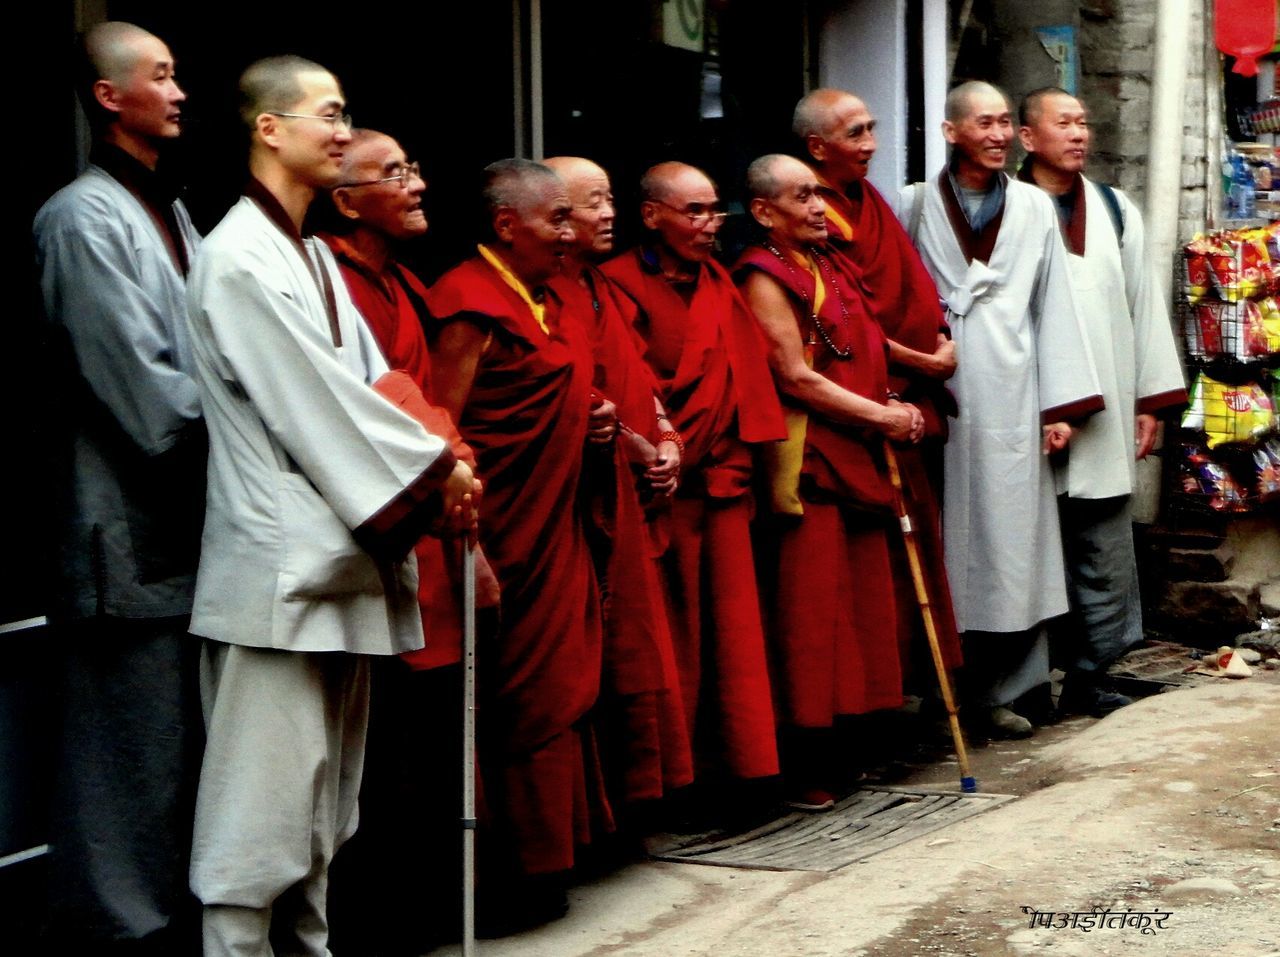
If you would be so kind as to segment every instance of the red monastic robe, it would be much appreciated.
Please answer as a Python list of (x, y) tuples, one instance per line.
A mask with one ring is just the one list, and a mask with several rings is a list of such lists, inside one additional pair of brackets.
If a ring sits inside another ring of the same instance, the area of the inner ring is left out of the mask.
[[(604, 765), (617, 764), (609, 778), (619, 780), (624, 801), (660, 798), (668, 791), (693, 781), (692, 755), (671, 634), (667, 619), (655, 539), (661, 519), (647, 522), (637, 486), (643, 466), (627, 460), (621, 435), (607, 450), (589, 449), (588, 456), (602, 473), (592, 514), (604, 604), (603, 685), (598, 717), (606, 742), (615, 747), (603, 753)], [(564, 303), (563, 321), (581, 321), (590, 339), (594, 356), (594, 384), (598, 392), (617, 404), (619, 422), (654, 444), (659, 440), (654, 401), (657, 383), (637, 352), (630, 322), (635, 307), (597, 269), (587, 266), (583, 282), (559, 276), (549, 284)]]
[[(934, 282), (889, 204), (870, 183), (863, 181), (851, 196), (825, 184), (819, 190), (826, 203), (829, 248), (857, 268), (868, 309), (889, 339), (924, 354), (936, 351), (937, 334), (948, 329)], [(940, 520), (941, 446), (948, 437), (948, 417), (955, 414), (955, 399), (943, 384), (890, 365), (889, 388), (917, 406), (925, 417), (926, 431), (922, 446), (896, 449), (906, 501), (922, 551), (922, 561), (943, 657), (948, 668), (960, 667), (962, 657), (944, 562)], [(909, 659), (908, 643), (925, 640), (905, 551), (898, 537), (891, 540), (900, 613), (900, 640), (905, 665)]]
[(509, 831), (526, 874), (548, 873), (572, 867), (574, 843), (590, 839), (587, 785), (595, 776), (593, 745), (574, 728), (597, 699), (601, 666), (600, 600), (584, 534), (580, 484), (592, 389), (593, 360), (587, 336), (579, 324), (560, 321), (560, 302), (552, 292), (545, 293), (547, 333), (537, 324), (528, 306), (484, 259), (474, 258), (447, 272), (425, 295), (433, 329), (455, 321), (472, 322), (487, 338), (458, 428), (474, 451), (485, 486), (479, 537), (501, 585), (501, 629), (495, 643), (480, 650), (481, 678), (487, 681), (479, 750), (485, 773), (486, 799)]
[[(382, 350), (390, 368), (407, 372), (430, 403), (432, 396), (429, 352), (422, 326), (422, 312), (426, 288), (412, 272), (390, 259), (382, 270), (377, 270), (343, 237), (326, 235), (352, 298)], [(400, 656), (412, 669), (421, 670), (455, 664), (461, 661), (462, 626), (461, 587), (461, 543), (425, 537), (415, 547), (419, 570), (418, 596), (423, 618), (425, 648)], [(448, 440), (456, 456), (475, 468), (475, 455), (462, 439), (447, 410), (429, 405), (421, 421), (430, 432)], [(478, 605), (491, 605), (497, 603), (496, 584), (490, 580), (478, 583)]]
[[(665, 409), (686, 444), (679, 491), (672, 504), (671, 543), (664, 556), (669, 613), (690, 733), (702, 757), (743, 779), (778, 773), (775, 727), (750, 532), (752, 506), (749, 491), (752, 464), (748, 443), (778, 441), (786, 432), (767, 365), (766, 348), (759, 328), (725, 270), (714, 261), (702, 266), (686, 300), (637, 249), (611, 260), (601, 269), (637, 307), (631, 324), (643, 342), (643, 357), (657, 377)], [(717, 742), (714, 760), (694, 731), (699, 713), (705, 718), (705, 737)]]
[[(897, 617), (887, 532), (891, 519), (892, 490), (883, 463), (883, 439), (874, 431), (828, 420), (809, 412), (800, 485), (804, 514), (798, 518), (780, 517), (776, 532), (777, 563), (772, 625), (783, 720), (801, 728), (831, 727), (836, 717), (895, 707), (902, 703), (902, 682), (897, 650)], [(745, 251), (734, 270), (740, 281), (752, 271), (760, 271), (777, 281), (794, 305), (799, 332), (812, 352), (814, 370), (844, 389), (882, 403), (887, 393), (886, 344), (882, 331), (869, 316), (856, 277), (833, 258), (822, 261), (825, 296), (818, 318), (828, 339), (850, 358), (840, 359), (818, 331), (811, 314), (816, 282), (808, 268), (780, 258), (758, 245)]]

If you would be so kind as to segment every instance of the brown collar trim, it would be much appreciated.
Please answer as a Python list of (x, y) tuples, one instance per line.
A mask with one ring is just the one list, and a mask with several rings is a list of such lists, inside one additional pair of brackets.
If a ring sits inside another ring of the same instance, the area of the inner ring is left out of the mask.
[(997, 241), (1004, 210), (1004, 204), (991, 220), (977, 233), (972, 229), (952, 186), (949, 171), (945, 167), (939, 175), (938, 182), (944, 206), (955, 235), (967, 260), (971, 262), (975, 259), (985, 263), (989, 261)]

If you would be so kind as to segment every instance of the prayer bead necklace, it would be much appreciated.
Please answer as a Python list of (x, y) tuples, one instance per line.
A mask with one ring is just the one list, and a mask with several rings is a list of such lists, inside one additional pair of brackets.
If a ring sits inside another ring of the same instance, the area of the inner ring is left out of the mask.
[[(844, 297), (827, 260), (816, 250), (810, 249), (809, 254), (817, 265), (820, 274), (828, 280), (840, 308), (840, 317), (847, 341), (851, 343), (852, 339), (849, 328), (849, 317)], [(802, 285), (798, 283), (797, 290), (809, 313), (813, 324), (823, 342), (838, 360), (846, 361), (852, 358), (853, 354), (852, 344), (845, 351), (838, 348), (820, 321), (809, 297), (804, 293)], [(794, 277), (799, 275), (793, 261), (767, 239), (763, 244), (765, 249), (779, 259)]]

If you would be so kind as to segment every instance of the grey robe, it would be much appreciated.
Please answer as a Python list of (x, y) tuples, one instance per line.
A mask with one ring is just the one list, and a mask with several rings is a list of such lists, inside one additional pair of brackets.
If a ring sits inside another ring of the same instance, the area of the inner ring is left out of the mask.
[[(34, 234), (45, 314), (66, 338), (75, 361), (73, 403), (64, 416), (67, 464), (57, 506), (58, 573), (52, 615), (79, 619), (97, 614), (142, 618), (184, 615), (190, 611), (204, 496), (204, 453), (198, 390), (191, 376), (192, 360), (187, 331), (184, 283), (154, 220), (136, 196), (101, 168), (92, 164), (80, 177), (53, 196), (36, 215)], [(190, 258), (199, 240), (180, 201), (173, 208)]]

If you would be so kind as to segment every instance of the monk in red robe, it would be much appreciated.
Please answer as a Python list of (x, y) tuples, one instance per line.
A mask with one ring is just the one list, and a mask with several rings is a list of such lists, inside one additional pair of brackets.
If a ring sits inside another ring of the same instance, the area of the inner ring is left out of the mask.
[[(796, 107), (793, 126), (818, 177), (820, 194), (825, 202), (829, 248), (857, 268), (869, 310), (886, 335), (889, 346), (889, 388), (920, 409), (927, 427), (920, 445), (898, 450), (907, 506), (924, 549), (925, 572), (944, 660), (948, 668), (959, 668), (962, 658), (943, 558), (939, 512), (942, 447), (948, 436), (948, 417), (956, 414), (955, 400), (944, 384), (956, 370), (955, 352), (935, 285), (913, 244), (888, 203), (865, 177), (876, 149), (875, 122), (864, 103), (852, 94), (834, 89), (818, 89), (805, 96)], [(898, 538), (891, 540), (900, 612), (900, 638), (905, 668), (914, 660), (922, 663), (915, 670), (932, 673), (906, 557)]]
[(658, 380), (663, 402), (685, 445), (680, 487), (672, 503), (670, 545), (664, 556), (670, 617), (684, 697), (684, 710), (699, 761), (738, 779), (757, 779), (778, 774), (776, 735), (750, 533), (752, 457), (749, 443), (773, 443), (785, 435), (781, 410), (771, 383), (761, 332), (725, 270), (710, 256), (723, 218), (715, 186), (700, 169), (672, 161), (655, 166), (643, 176), (641, 215), (649, 237), (640, 247), (606, 262), (601, 269), (634, 304), (633, 327), (643, 341), (643, 356)]
[[(460, 906), (461, 845), (458, 836), (462, 786), (459, 748), (462, 738), (461, 666), (462, 621), (460, 540), (423, 537), (416, 546), (425, 648), (373, 665), (370, 726), (360, 800), (364, 815), (363, 825), (338, 858), (331, 874), (331, 936), (338, 949), (374, 944), (390, 950), (425, 950), (451, 935)], [(395, 256), (397, 246), (423, 236), (428, 228), (421, 201), (426, 188), (417, 163), (410, 163), (401, 145), (388, 135), (369, 130), (354, 130), (343, 160), (342, 180), (322, 214), (324, 233), (353, 300), (379, 344), (390, 368), (405, 371), (429, 401), (433, 393), (428, 348), (422, 325), (426, 287)], [(476, 469), (475, 457), (444, 408), (427, 404), (424, 423), (430, 431), (447, 439), (456, 456)], [(496, 579), (478, 551), (478, 601), (482, 621), (491, 627), (498, 601)], [(423, 900), (435, 905), (424, 914)]]
[(477, 247), (478, 255), (447, 272), (426, 292), (435, 400), (454, 417), (485, 478), (486, 511), (480, 522), (480, 540), (501, 584), (500, 635), (479, 652), (483, 700), (479, 716), (479, 753), (487, 798), (500, 837), (510, 842), (516, 856), (516, 885), (487, 896), (494, 934), (558, 916), (565, 911), (564, 876), (574, 863), (574, 847), (590, 837), (593, 786), (599, 781), (592, 740), (582, 734), (582, 720), (597, 698), (601, 666), (600, 601), (585, 536), (580, 482), (587, 442), (609, 443), (616, 426), (612, 407), (593, 399), (591, 343), (581, 323), (562, 320), (563, 302), (548, 286), (574, 238), (566, 188), (550, 168), (525, 160), (503, 160), (486, 167), (485, 199), (489, 208), (492, 239)]
[(747, 171), (752, 215), (767, 234), (763, 244), (746, 249), (734, 271), (770, 345), (769, 362), (788, 411), (791, 452), (776, 455), (769, 479), (776, 516), (774, 540), (777, 556), (773, 622), (782, 720), (787, 729), (784, 777), (793, 806), (819, 811), (833, 806), (839, 763), (831, 730), (838, 716), (862, 714), (902, 704), (902, 685), (896, 645), (896, 610), (887, 536), (895, 522), (883, 451), (885, 440), (914, 444), (924, 435), (924, 418), (916, 407), (889, 397), (884, 334), (868, 313), (856, 276), (819, 248), (826, 236), (825, 209), (814, 173), (800, 160), (776, 154), (758, 158)]
[(579, 157), (555, 157), (545, 161), (565, 182), (572, 208), (571, 220), (576, 237), (562, 272), (548, 284), (565, 303), (563, 315), (584, 321), (593, 346), (596, 390), (616, 403), (621, 432), (616, 449), (599, 463), (609, 470), (609, 480), (598, 483), (609, 490), (594, 518), (597, 564), (604, 587), (604, 684), (597, 710), (597, 725), (602, 728), (602, 760), (617, 795), (627, 804), (658, 798), (693, 781), (692, 756), (658, 562), (658, 545), (666, 524), (659, 518), (647, 522), (640, 495), (652, 501), (674, 494), (678, 483), (681, 441), (657, 398), (657, 383), (637, 350), (631, 327), (635, 306), (598, 271), (593, 261), (612, 251), (615, 214), (609, 177), (597, 164)]

